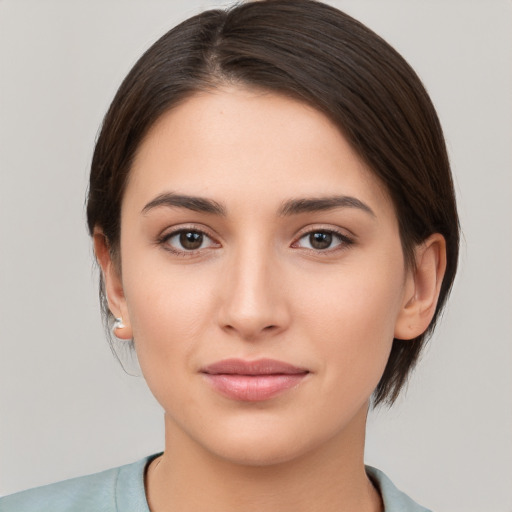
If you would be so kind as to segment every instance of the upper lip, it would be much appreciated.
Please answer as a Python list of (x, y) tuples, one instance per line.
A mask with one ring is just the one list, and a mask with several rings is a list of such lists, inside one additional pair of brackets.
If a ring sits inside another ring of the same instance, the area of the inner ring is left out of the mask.
[(306, 368), (294, 366), (292, 364), (272, 359), (260, 359), (251, 361), (233, 358), (219, 361), (204, 367), (201, 370), (202, 373), (211, 374), (256, 375), (263, 375), (286, 374), (290, 375), (306, 373), (310, 372)]

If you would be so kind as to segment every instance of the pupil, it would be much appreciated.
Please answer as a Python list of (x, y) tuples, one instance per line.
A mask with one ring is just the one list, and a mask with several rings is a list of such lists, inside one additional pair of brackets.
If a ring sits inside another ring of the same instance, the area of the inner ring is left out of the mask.
[(186, 249), (192, 250), (200, 248), (202, 244), (203, 240), (203, 236), (201, 233), (193, 232), (184, 232), (180, 234), (180, 244)]
[(317, 232), (310, 235), (310, 243), (313, 248), (318, 249), (326, 249), (331, 245), (332, 241), (332, 234), (323, 232)]

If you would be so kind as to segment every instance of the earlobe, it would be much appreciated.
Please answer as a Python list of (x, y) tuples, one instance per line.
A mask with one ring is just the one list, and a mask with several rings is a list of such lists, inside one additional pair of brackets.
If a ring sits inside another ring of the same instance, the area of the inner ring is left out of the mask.
[(441, 287), (446, 268), (446, 243), (444, 237), (436, 232), (415, 248), (415, 268), (410, 270), (405, 288), (405, 294), (403, 304), (395, 325), (394, 337), (398, 339), (409, 340), (421, 335), (426, 331), (435, 313)]
[(110, 310), (116, 319), (122, 319), (122, 329), (117, 322), (113, 327), (113, 333), (117, 338), (129, 340), (133, 338), (131, 326), (129, 319), (120, 272), (112, 258), (111, 251), (106, 237), (100, 229), (96, 228), (93, 235), (94, 247), (95, 255), (102, 273), (105, 291), (106, 296)]

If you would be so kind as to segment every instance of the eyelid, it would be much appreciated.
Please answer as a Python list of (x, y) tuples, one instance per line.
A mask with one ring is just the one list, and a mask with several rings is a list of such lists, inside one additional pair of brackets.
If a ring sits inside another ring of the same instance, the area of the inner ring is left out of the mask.
[[(303, 228), (296, 236), (292, 242), (291, 247), (313, 252), (316, 254), (327, 254), (338, 250), (342, 250), (355, 243), (355, 235), (345, 233), (349, 230), (342, 230), (341, 228), (332, 226), (318, 225), (320, 226), (308, 226), (307, 228)], [(318, 233), (319, 232), (330, 233), (340, 239), (340, 243), (331, 248), (323, 249), (318, 249), (303, 247), (297, 247), (297, 243), (303, 238), (314, 233)]]
[[(218, 241), (218, 237), (212, 234), (211, 230), (201, 225), (191, 223), (189, 224), (182, 224), (165, 228), (157, 238), (155, 244), (161, 246), (165, 250), (175, 255), (186, 257), (190, 257), (195, 256), (206, 250), (219, 248), (223, 245)], [(356, 236), (352, 234), (349, 230), (330, 225), (318, 225), (305, 227), (298, 232), (290, 246), (317, 254), (322, 255), (327, 255), (337, 251), (345, 249), (354, 243)], [(167, 244), (168, 240), (174, 236), (187, 231), (199, 233), (211, 240), (213, 246), (190, 250), (179, 250)], [(317, 249), (305, 247), (300, 247), (296, 244), (303, 238), (316, 232), (330, 233), (341, 241), (333, 247), (329, 247), (325, 249)]]
[[(165, 228), (156, 240), (156, 244), (162, 246), (163, 249), (175, 255), (187, 257), (188, 256), (194, 256), (201, 252), (211, 248), (219, 248), (221, 245), (215, 236), (211, 234), (210, 230), (209, 230), (203, 226), (192, 224), (184, 224)], [(196, 232), (201, 234), (209, 239), (213, 242), (213, 247), (209, 247), (192, 250), (181, 250), (174, 248), (168, 244), (166, 244), (171, 238), (183, 232)]]

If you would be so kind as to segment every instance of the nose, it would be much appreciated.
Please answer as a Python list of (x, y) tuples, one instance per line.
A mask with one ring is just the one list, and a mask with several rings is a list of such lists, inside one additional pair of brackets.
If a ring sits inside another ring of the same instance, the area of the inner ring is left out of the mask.
[(290, 313), (286, 297), (286, 288), (280, 278), (282, 274), (276, 261), (271, 256), (246, 250), (244, 254), (240, 254), (228, 263), (229, 266), (222, 280), (221, 304), (219, 310), (219, 324), (223, 330), (249, 342), (275, 335), (287, 329), (290, 322)]

